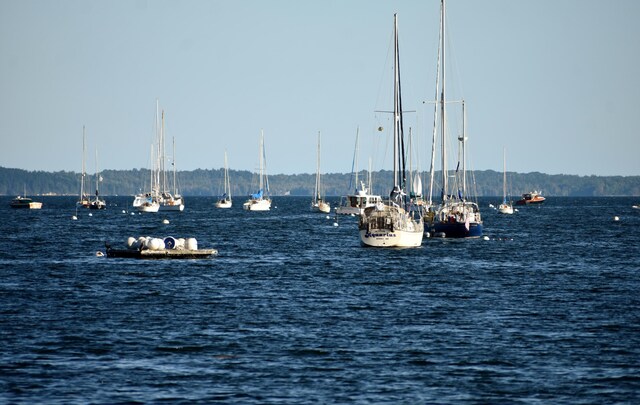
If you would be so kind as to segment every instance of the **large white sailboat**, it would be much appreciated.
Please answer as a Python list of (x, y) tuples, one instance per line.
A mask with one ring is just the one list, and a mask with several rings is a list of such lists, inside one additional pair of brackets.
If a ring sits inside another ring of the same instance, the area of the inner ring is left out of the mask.
[(394, 155), (393, 170), (394, 184), (388, 200), (365, 209), (359, 220), (359, 232), (362, 245), (374, 247), (416, 247), (421, 246), (424, 230), (424, 223), (420, 212), (409, 209), (406, 192), (406, 179), (404, 142), (399, 61), (397, 14), (394, 14), (394, 107), (393, 111), (394, 119), (393, 135)]
[(224, 189), (223, 194), (220, 198), (215, 204), (216, 208), (232, 208), (232, 203), (231, 192), (229, 176), (228, 171), (228, 166), (227, 153), (225, 150), (224, 157)]
[(311, 210), (326, 213), (330, 213), (331, 209), (329, 203), (325, 201), (322, 195), (322, 187), (320, 169), (320, 141), (321, 137), (320, 132), (318, 132), (317, 153), (317, 158), (316, 177), (314, 195), (311, 205)]
[(498, 212), (505, 214), (513, 214), (514, 210), (512, 201), (507, 201), (507, 190), (506, 167), (506, 149), (503, 149), (503, 201), (498, 208)]
[[(449, 125), (446, 107), (451, 102), (446, 99), (445, 87), (446, 83), (445, 21), (445, 0), (441, 0), (440, 31), (440, 39), (438, 61), (438, 76), (436, 88), (437, 99), (434, 116), (437, 120), (439, 111), (440, 117), (441, 167), (442, 181), (441, 200), (433, 215), (429, 215), (429, 228), (434, 236), (452, 238), (481, 237), (483, 229), (483, 224), (478, 204), (470, 199), (466, 179), (466, 145), (467, 141), (465, 103), (462, 99), (462, 134), (457, 138), (460, 146), (457, 165), (455, 171), (449, 172), (447, 161), (448, 156), (447, 143), (447, 136), (449, 132), (447, 125)], [(436, 132), (434, 130), (434, 145)], [(450, 176), (455, 180), (450, 182)]]
[(257, 193), (250, 195), (248, 200), (243, 205), (243, 209), (251, 211), (268, 211), (271, 207), (271, 200), (269, 197), (269, 189), (268, 178), (266, 174), (265, 164), (266, 157), (264, 145), (264, 137), (263, 132), (261, 132), (259, 152), (259, 171), (258, 175), (259, 179), (259, 189)]

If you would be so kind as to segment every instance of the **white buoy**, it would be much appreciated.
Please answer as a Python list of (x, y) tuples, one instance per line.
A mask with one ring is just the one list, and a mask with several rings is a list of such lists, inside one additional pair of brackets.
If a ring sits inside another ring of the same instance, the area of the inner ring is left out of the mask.
[(194, 238), (187, 238), (185, 248), (188, 250), (196, 250), (198, 249), (197, 240)]
[(77, 216), (74, 215), (70, 218), (73, 220), (77, 220)]
[(619, 217), (618, 216), (614, 216), (613, 220), (617, 222), (618, 220), (619, 222)]
[(97, 257), (103, 257), (104, 255), (104, 253), (100, 251), (97, 251), (96, 254)]
[(335, 227), (339, 226), (340, 225), (336, 222), (334, 222), (333, 225)]
[(326, 219), (330, 219), (330, 216), (328, 215), (327, 214)]
[(92, 215), (92, 213), (90, 213), (87, 215), (91, 217)]
[(122, 213), (125, 214), (127, 212), (124, 210), (122, 210)]
[(168, 219), (164, 219), (163, 222), (163, 224), (169, 224), (169, 220)]
[(483, 240), (487, 241), (491, 239), (487, 236), (485, 236), (484, 235)]

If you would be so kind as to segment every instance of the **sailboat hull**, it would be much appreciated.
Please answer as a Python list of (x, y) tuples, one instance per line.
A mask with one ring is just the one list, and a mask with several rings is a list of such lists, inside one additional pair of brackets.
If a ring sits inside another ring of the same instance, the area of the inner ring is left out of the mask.
[(260, 200), (250, 200), (244, 203), (243, 205), (243, 209), (250, 211), (266, 211), (270, 210), (271, 206), (271, 201), (267, 199), (262, 199)]
[(474, 238), (481, 237), (483, 233), (483, 227), (482, 223), (471, 223), (467, 224), (463, 222), (437, 222), (432, 226), (433, 235), (449, 238)]
[(379, 247), (417, 247), (422, 245), (424, 225), (421, 219), (415, 220), (410, 217), (405, 210), (396, 206), (382, 205), (365, 209), (359, 221), (360, 238), (362, 246)]
[(215, 207), (218, 208), (231, 208), (232, 206), (232, 201), (230, 200), (221, 200), (217, 202), (216, 201)]
[(393, 231), (389, 230), (376, 230), (374, 231), (360, 230), (360, 237), (362, 246), (375, 247), (416, 247), (421, 246), (423, 235), (423, 230), (415, 231), (401, 231), (397, 230)]

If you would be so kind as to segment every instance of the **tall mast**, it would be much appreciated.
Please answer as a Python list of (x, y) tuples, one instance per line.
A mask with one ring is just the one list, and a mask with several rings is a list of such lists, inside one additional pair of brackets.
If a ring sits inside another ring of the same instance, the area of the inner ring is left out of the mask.
[(463, 116), (462, 127), (462, 135), (458, 138), (461, 143), (462, 149), (462, 167), (463, 171), (462, 190), (462, 198), (465, 199), (467, 195), (466, 190), (466, 139), (467, 141), (466, 133), (466, 116), (465, 103), (463, 98), (462, 103), (462, 112)]
[(399, 60), (398, 37), (397, 14), (394, 14), (394, 112), (393, 110), (394, 118), (394, 125), (393, 130), (394, 142), (393, 159), (394, 163), (393, 167), (394, 181), (394, 191), (399, 185), (399, 164), (398, 160), (399, 152), (399, 126), (400, 118), (399, 97)]
[(82, 166), (81, 183), (80, 197), (81, 201), (83, 201), (86, 193), (85, 189), (86, 167), (85, 160), (86, 150), (85, 139), (86, 135), (85, 131), (85, 127), (83, 124), (83, 141), (82, 146), (83, 144)]
[(317, 170), (316, 174), (315, 193), (314, 200), (316, 203), (320, 195), (320, 135), (320, 131), (318, 131), (317, 150)]
[(446, 161), (446, 123), (445, 80), (446, 74), (445, 55), (446, 57), (445, 48), (445, 0), (441, 0), (441, 19), (440, 23), (441, 29), (440, 38), (441, 36), (441, 59), (442, 69), (441, 73), (442, 77), (440, 102), (441, 104), (441, 131), (442, 153), (441, 159), (442, 165), (442, 193), (443, 199), (446, 199), (448, 192), (448, 177)]
[(172, 165), (173, 167), (173, 188), (174, 196), (177, 195), (176, 178), (176, 172), (175, 153), (175, 137), (172, 137), (173, 149)]
[(506, 203), (506, 148), (503, 148), (503, 203)]
[(430, 172), (429, 199), (429, 204), (431, 204), (433, 200), (432, 198), (434, 181), (435, 171), (435, 166), (437, 137), (438, 105), (438, 95), (440, 83), (441, 56), (442, 36), (442, 32), (440, 32), (439, 37), (437, 57), (437, 62), (436, 81), (435, 92), (434, 101), (435, 99), (434, 108), (434, 121), (432, 135), (432, 142), (431, 159)]
[(263, 149), (264, 145), (263, 144), (264, 140), (263, 139), (264, 135), (263, 134), (263, 130), (261, 130), (260, 144), (259, 151), (259, 166), (260, 170), (259, 177), (259, 190), (261, 190), (264, 192), (263, 188), (264, 184), (263, 178), (264, 174), (263, 165)]

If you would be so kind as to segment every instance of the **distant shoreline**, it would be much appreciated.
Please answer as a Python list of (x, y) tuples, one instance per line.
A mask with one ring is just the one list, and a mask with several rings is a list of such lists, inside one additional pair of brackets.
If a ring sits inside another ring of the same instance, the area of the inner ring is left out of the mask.
[[(622, 196), (640, 196), (640, 176), (603, 176), (551, 175), (538, 172), (524, 173), (507, 172), (509, 195), (515, 201), (521, 194), (538, 189), (545, 196), (591, 197)], [(23, 194), (32, 195), (79, 195), (81, 173), (63, 171), (57, 172), (31, 171), (0, 167), (0, 195), (14, 196)], [(102, 170), (101, 175), (103, 181), (99, 183), (100, 195), (133, 195), (146, 190), (151, 173), (147, 168), (126, 170)], [(177, 176), (178, 191), (185, 196), (217, 196), (222, 194), (223, 169), (198, 169), (191, 171), (178, 171)], [(291, 175), (277, 174), (268, 176), (270, 195), (312, 196), (315, 183), (315, 174), (304, 173)], [(483, 170), (468, 173), (468, 189), (471, 195), (484, 196), (502, 196), (502, 173), (492, 170)], [(356, 187), (354, 174), (349, 173), (324, 173), (322, 177), (324, 194), (328, 196), (343, 196), (353, 192)], [(233, 196), (244, 196), (257, 191), (257, 180), (254, 172), (229, 170)], [(371, 172), (373, 194), (386, 195), (391, 184), (392, 175), (390, 171)], [(428, 173), (421, 172), (424, 194), (428, 194)], [(96, 183), (93, 174), (88, 174), (90, 187), (89, 193), (93, 195)], [(438, 181), (441, 176), (436, 171), (433, 195), (438, 195)], [(362, 181), (368, 178), (368, 172), (360, 171), (357, 180)]]

